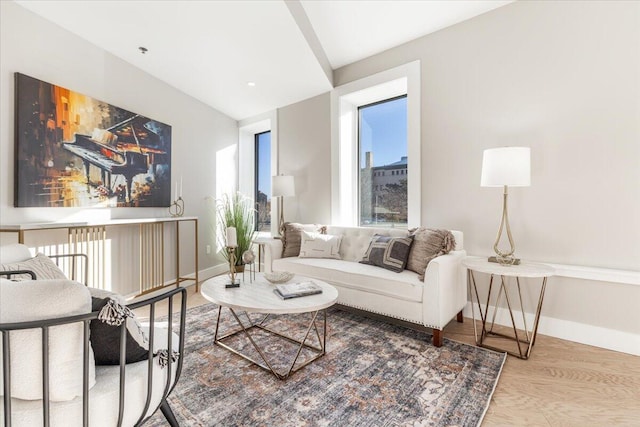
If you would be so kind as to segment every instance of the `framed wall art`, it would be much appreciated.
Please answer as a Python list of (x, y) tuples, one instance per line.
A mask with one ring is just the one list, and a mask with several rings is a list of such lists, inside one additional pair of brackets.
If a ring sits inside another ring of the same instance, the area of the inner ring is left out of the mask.
[(15, 207), (166, 207), (170, 205), (171, 192), (171, 126), (84, 95), (16, 72), (15, 77), (16, 92)]

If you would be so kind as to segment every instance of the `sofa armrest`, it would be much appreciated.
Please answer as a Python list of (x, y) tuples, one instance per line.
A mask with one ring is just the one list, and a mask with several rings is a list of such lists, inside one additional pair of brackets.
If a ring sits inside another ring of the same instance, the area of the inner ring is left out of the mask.
[(441, 329), (463, 309), (467, 302), (467, 291), (465, 271), (461, 261), (466, 255), (466, 250), (457, 250), (436, 258), (429, 263), (425, 272), (425, 282), (423, 298), (424, 320), (427, 325)]
[(273, 238), (269, 239), (262, 239), (255, 242), (263, 246), (264, 250), (264, 266), (266, 272), (272, 272), (272, 264), (273, 260), (278, 259), (282, 257), (283, 247), (283, 243), (281, 239), (276, 239)]

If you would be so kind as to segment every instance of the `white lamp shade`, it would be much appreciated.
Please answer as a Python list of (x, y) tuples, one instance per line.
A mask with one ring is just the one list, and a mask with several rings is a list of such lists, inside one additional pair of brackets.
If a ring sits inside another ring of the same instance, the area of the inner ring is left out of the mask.
[(294, 176), (289, 176), (282, 175), (278, 176), (272, 176), (272, 196), (282, 196), (286, 197), (295, 196)]
[(482, 167), (481, 186), (486, 187), (517, 186), (530, 186), (530, 147), (502, 147), (484, 150)]

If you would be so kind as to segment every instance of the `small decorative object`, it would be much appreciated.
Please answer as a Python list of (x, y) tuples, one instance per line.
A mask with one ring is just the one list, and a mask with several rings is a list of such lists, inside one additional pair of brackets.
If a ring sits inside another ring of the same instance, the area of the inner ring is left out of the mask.
[(182, 217), (184, 213), (184, 201), (182, 197), (178, 197), (178, 199), (173, 201), (169, 208), (169, 212), (172, 218), (173, 217)]
[(182, 198), (182, 194), (183, 184), (182, 177), (180, 177), (180, 186), (178, 192), (178, 183), (176, 180), (175, 187), (175, 196), (176, 198), (169, 207), (169, 212), (172, 217), (182, 217), (184, 214), (184, 201)]
[[(243, 253), (241, 258), (246, 267), (247, 267), (248, 265), (250, 283), (252, 283), (252, 281), (255, 277), (255, 265), (254, 267), (255, 256), (254, 252), (250, 249)], [(247, 268), (243, 269), (243, 281), (244, 279), (244, 272), (245, 272)]]
[(266, 280), (273, 284), (277, 284), (284, 283), (290, 280), (294, 277), (294, 273), (283, 271), (278, 272), (264, 273), (264, 276)]
[(237, 246), (237, 233), (235, 227), (228, 227), (226, 230), (226, 235), (227, 249), (229, 265), (229, 270), (230, 283), (225, 284), (225, 288), (236, 288), (240, 286), (240, 282), (236, 280), (236, 257), (235, 253)]
[[(489, 257), (488, 262), (496, 262), (505, 265), (520, 265), (520, 260), (514, 257), (515, 247), (509, 224), (507, 206), (508, 186), (525, 187), (530, 185), (530, 147), (503, 147), (484, 150), (482, 167), (481, 186), (486, 187), (504, 187), (502, 219), (494, 245), (495, 256)], [(506, 228), (510, 249), (503, 252), (498, 247), (504, 226)]]

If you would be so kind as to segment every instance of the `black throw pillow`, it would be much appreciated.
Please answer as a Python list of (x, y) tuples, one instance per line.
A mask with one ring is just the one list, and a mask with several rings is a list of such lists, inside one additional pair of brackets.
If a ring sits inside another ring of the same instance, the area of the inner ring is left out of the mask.
[(134, 363), (148, 359), (148, 342), (133, 312), (113, 298), (104, 298), (92, 297), (92, 311), (101, 311), (100, 318), (90, 321), (90, 340), (94, 353), (95, 365), (118, 365), (120, 361), (120, 324), (126, 321), (126, 363)]

